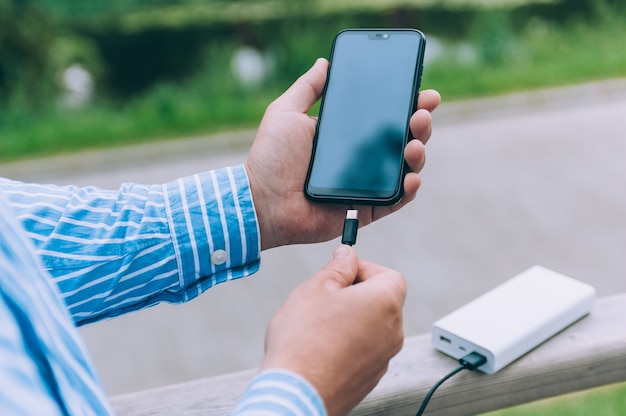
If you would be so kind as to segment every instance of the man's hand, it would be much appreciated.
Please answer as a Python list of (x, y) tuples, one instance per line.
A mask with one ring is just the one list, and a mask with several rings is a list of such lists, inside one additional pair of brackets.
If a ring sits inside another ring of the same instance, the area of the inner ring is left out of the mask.
[[(316, 119), (306, 114), (320, 97), (325, 84), (328, 62), (324, 59), (318, 59), (313, 67), (303, 75), (282, 95), (269, 105), (261, 123), (254, 143), (245, 163), (260, 226), (262, 250), (288, 244), (319, 242), (336, 237), (340, 234), (346, 209), (346, 205), (337, 205), (313, 203), (306, 199), (303, 189), (312, 149), (312, 145), (316, 127)], [(435, 90), (420, 91), (417, 112), (413, 114), (410, 124), (414, 139), (409, 142), (405, 149), (405, 158), (411, 170), (404, 178), (404, 195), (399, 203), (390, 207), (360, 207), (359, 214), (360, 225), (365, 225), (397, 210), (415, 198), (420, 182), (419, 172), (423, 167), (425, 160), (424, 146), (431, 134), (431, 113), (439, 104), (441, 98)]]
[(402, 276), (397, 272), (359, 259), (351, 247), (343, 245), (336, 249), (330, 262), (309, 280), (295, 289), (269, 325), (266, 336), (266, 353), (261, 369), (285, 369), (299, 374), (312, 384), (322, 397), (329, 415), (341, 415), (346, 413), (362, 400), (375, 386), (387, 370), (389, 361), (403, 346), (402, 310), (406, 294), (406, 285)]

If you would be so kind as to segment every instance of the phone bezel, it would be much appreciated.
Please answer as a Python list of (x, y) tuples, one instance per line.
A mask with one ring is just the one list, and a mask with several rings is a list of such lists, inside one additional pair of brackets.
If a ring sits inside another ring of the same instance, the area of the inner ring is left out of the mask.
[(365, 29), (346, 29), (341, 31), (335, 36), (332, 44), (326, 83), (322, 95), (315, 136), (313, 142), (312, 154), (307, 173), (304, 190), (307, 198), (316, 202), (367, 205), (395, 205), (403, 196), (403, 179), (409, 168), (404, 161), (403, 151), (399, 159), (402, 166), (394, 191), (390, 194), (386, 192), (362, 189), (324, 188), (310, 186), (310, 179), (316, 152), (318, 140), (319, 126), (323, 120), (324, 106), (328, 84), (331, 74), (336, 45), (340, 37), (347, 32), (353, 32), (369, 34), (370, 38), (374, 36), (402, 32), (414, 34), (420, 38), (418, 54), (413, 74), (413, 83), (411, 93), (412, 108), (407, 109), (407, 119), (405, 129), (405, 144), (412, 138), (409, 125), (410, 117), (416, 109), (422, 70), (426, 39), (422, 32), (416, 29), (381, 28), (377, 29), (369, 28)]

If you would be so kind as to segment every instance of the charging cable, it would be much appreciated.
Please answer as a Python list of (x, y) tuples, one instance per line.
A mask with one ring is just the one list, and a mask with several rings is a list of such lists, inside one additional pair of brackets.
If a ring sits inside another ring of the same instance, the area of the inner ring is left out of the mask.
[[(416, 416), (422, 416), (430, 400), (437, 388), (443, 384), (447, 380), (463, 370), (467, 369), (468, 370), (473, 371), (486, 363), (488, 358), (476, 352), (473, 352), (459, 359), (460, 366), (446, 375), (433, 386), (424, 399), (418, 411)], [(359, 222), (358, 219), (358, 210), (354, 209), (348, 209), (347, 211), (342, 234), (342, 244), (353, 246), (356, 242)]]
[(416, 415), (417, 416), (422, 416), (430, 400), (437, 388), (450, 378), (465, 369), (473, 371), (486, 363), (488, 358), (476, 352), (468, 354), (459, 360), (460, 366), (446, 375), (435, 384), (430, 390), (424, 399)]
[(348, 209), (347, 211), (342, 234), (342, 244), (353, 246), (356, 242), (359, 221), (358, 220), (358, 210), (354, 209)]

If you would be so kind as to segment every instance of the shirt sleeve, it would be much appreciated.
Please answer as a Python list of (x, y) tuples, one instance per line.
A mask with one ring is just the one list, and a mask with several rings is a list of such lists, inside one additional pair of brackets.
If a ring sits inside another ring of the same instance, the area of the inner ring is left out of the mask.
[(260, 236), (247, 176), (243, 164), (182, 178), (162, 185), (123, 184), (116, 192), (98, 188), (30, 184), (0, 179), (0, 190), (4, 191), (43, 263), (57, 285), (74, 320), (78, 325), (118, 315), (162, 302), (181, 303), (192, 299), (218, 283), (251, 275), (258, 270), (260, 259)]
[(231, 415), (234, 416), (326, 416), (326, 410), (322, 400), (313, 386), (297, 374), (283, 370), (266, 370), (255, 377), (250, 384)]

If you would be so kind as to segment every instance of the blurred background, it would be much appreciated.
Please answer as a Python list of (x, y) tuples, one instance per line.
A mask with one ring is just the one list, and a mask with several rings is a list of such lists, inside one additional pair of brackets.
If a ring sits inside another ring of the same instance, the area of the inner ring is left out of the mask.
[(626, 56), (619, 41), (626, 32), (624, 1), (616, 0), (284, 0), (233, 0), (229, 1), (193, 0), (0, 0), (0, 160), (133, 142), (154, 140), (255, 126), (266, 104), (312, 64), (317, 56), (328, 56), (332, 39), (338, 30), (349, 27), (412, 27), (421, 29), (428, 37), (428, 58), (422, 87), (437, 87), (447, 100), (579, 82), (623, 75), (626, 67)]
[[(434, 320), (535, 263), (593, 284), (601, 297), (626, 292), (626, 209), (624, 117), (626, 113), (626, 0), (206, 0), (0, 0), (0, 175), (16, 179), (115, 188), (125, 181), (159, 183), (201, 170), (242, 162), (266, 106), (320, 56), (328, 57), (334, 34), (347, 27), (413, 27), (424, 31), (428, 41), (422, 88), (437, 88), (445, 101), (434, 117), (435, 134), (428, 146), (428, 162), (418, 200), (397, 214), (360, 231), (359, 255), (402, 271), (410, 286), (405, 311), (405, 332), (409, 336), (427, 332)], [(337, 241), (315, 245), (285, 247), (263, 252), (261, 271), (255, 277), (215, 287), (199, 299), (182, 306), (164, 305), (80, 328), (109, 394), (114, 395), (255, 367), (262, 357), (264, 327), (290, 290), (325, 263)], [(622, 415), (626, 410), (626, 384), (584, 396), (583, 404), (567, 396), (554, 407), (533, 408), (513, 414)]]

